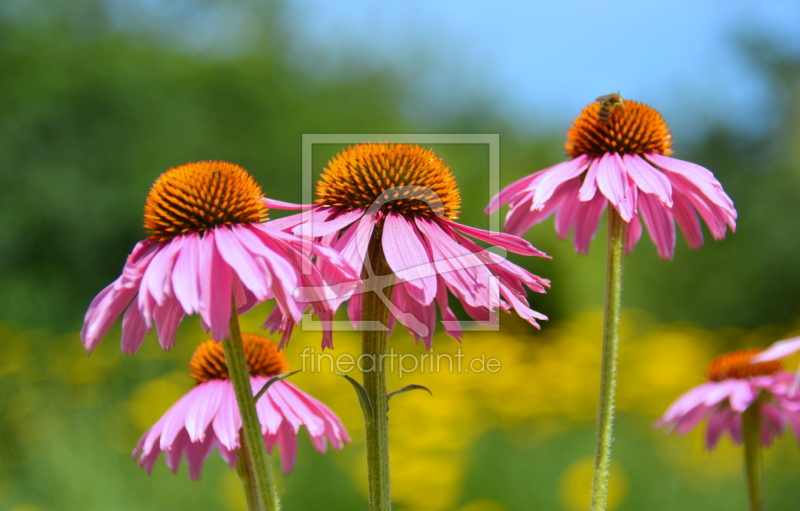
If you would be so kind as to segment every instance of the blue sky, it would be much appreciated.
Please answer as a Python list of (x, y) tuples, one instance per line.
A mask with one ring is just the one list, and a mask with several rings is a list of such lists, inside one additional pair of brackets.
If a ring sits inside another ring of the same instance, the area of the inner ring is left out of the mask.
[(427, 107), (417, 115), (438, 115), (477, 96), (490, 99), (492, 106), (526, 130), (544, 124), (565, 127), (581, 108), (599, 95), (619, 90), (624, 97), (643, 101), (660, 109), (672, 126), (691, 131), (698, 118), (722, 119), (737, 129), (768, 124), (769, 93), (754, 64), (745, 58), (734, 42), (743, 35), (765, 36), (787, 51), (800, 54), (800, 2), (784, 0), (752, 1), (697, 0), (596, 2), (584, 0), (541, 2), (496, 2), (410, 0), (391, 2), (360, 0), (330, 4), (321, 0), (299, 0), (289, 3), (281, 16), (291, 33), (290, 49), (294, 63), (312, 73), (358, 73), (389, 65), (415, 77), (413, 92)]

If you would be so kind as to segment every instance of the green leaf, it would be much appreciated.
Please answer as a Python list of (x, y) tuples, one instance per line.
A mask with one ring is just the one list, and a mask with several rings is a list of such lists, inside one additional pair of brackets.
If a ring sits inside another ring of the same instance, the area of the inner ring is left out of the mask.
[(258, 400), (267, 390), (270, 386), (276, 382), (287, 378), (302, 371), (298, 370), (292, 372), (279, 375), (272, 378), (267, 382), (263, 386), (255, 396), (254, 395), (253, 401), (255, 404)]
[(414, 390), (423, 390), (427, 392), (432, 396), (433, 395), (431, 390), (424, 386), (415, 384), (410, 384), (398, 390), (391, 392), (387, 395), (387, 401), (390, 400), (392, 396)]
[(357, 393), (362, 410), (364, 414), (366, 424), (369, 426), (373, 420), (373, 407), (366, 390), (359, 382), (346, 374), (340, 373), (334, 373), (339, 376), (343, 377), (349, 381)]

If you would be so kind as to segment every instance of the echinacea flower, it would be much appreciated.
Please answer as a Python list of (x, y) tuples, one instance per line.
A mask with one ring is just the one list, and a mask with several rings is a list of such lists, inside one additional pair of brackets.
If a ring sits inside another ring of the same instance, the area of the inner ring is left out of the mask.
[[(529, 308), (525, 287), (536, 292), (544, 292), (550, 281), (537, 276), (476, 244), (468, 236), (518, 254), (547, 257), (528, 242), (512, 235), (485, 231), (455, 222), (460, 205), (460, 194), (454, 177), (445, 162), (432, 151), (413, 144), (367, 143), (349, 147), (335, 156), (324, 170), (316, 190), (318, 198), (310, 211), (276, 221), (283, 228), (294, 227), (294, 232), (317, 237), (340, 252), (354, 269), (369, 264), (368, 251), (373, 247), (381, 252), (387, 268), (365, 268), (361, 292), (377, 289), (390, 311), (390, 329), (397, 320), (430, 349), (438, 309), (446, 332), (457, 339), (461, 334), (460, 324), (448, 304), (448, 290), (460, 301), (468, 315), (479, 322), (490, 323), (497, 310), (514, 311), (534, 326), (547, 317)], [(340, 295), (340, 303), (350, 297), (348, 309), (350, 319), (357, 325), (361, 320), (361, 296), (357, 293), (351, 297), (349, 293)], [(391, 299), (382, 294), (381, 277), (388, 272), (395, 276)]]
[(656, 423), (656, 427), (663, 427), (682, 435), (688, 432), (704, 419), (708, 418), (706, 444), (709, 450), (714, 447), (723, 433), (727, 431), (735, 443), (741, 444), (743, 440), (743, 413), (752, 406), (758, 406), (761, 419), (761, 441), (763, 445), (770, 445), (775, 437), (783, 433), (788, 424), (800, 440), (800, 401), (790, 393), (794, 375), (784, 371), (780, 361), (754, 362), (761, 350), (751, 349), (726, 354), (713, 361), (708, 372), (708, 381), (688, 391), (674, 402)]
[(555, 212), (555, 230), (560, 239), (565, 239), (574, 227), (574, 245), (577, 252), (585, 254), (598, 229), (600, 218), (607, 205), (612, 206), (627, 225), (625, 250), (631, 252), (641, 235), (641, 219), (647, 228), (661, 258), (672, 259), (676, 242), (675, 222), (680, 227), (690, 248), (699, 248), (704, 243), (698, 213), (716, 240), (724, 238), (728, 226), (734, 232), (737, 215), (732, 202), (710, 171), (698, 165), (670, 157), (672, 141), (667, 124), (655, 109), (636, 101), (624, 100), (617, 94), (602, 97), (584, 108), (567, 132), (566, 152), (572, 159), (523, 178), (509, 185), (491, 200), (485, 211), (490, 214), (509, 202), (509, 210), (505, 224), (505, 232), (520, 235)]
[[(351, 279), (357, 276), (340, 255), (328, 247), (279, 230), (265, 223), (268, 203), (256, 181), (241, 166), (221, 161), (201, 161), (182, 165), (164, 172), (153, 184), (145, 204), (144, 225), (149, 237), (138, 243), (130, 254), (120, 277), (97, 295), (86, 313), (81, 339), (87, 350), (93, 351), (119, 316), (123, 314), (121, 349), (127, 353), (136, 353), (146, 334), (155, 326), (161, 346), (168, 350), (173, 344), (177, 328), (184, 315), (198, 313), (205, 329), (217, 340), (228, 339), (233, 298), (237, 313), (244, 313), (258, 303), (274, 298), (282, 315), (281, 331), (288, 332), (301, 318), (310, 301), (314, 311), (323, 319), (332, 317), (332, 306), (319, 295), (296, 296), (296, 289), (325, 289), (325, 280), (310, 259), (314, 255), (327, 263), (328, 278)], [(325, 332), (323, 344), (330, 345), (330, 332)]]
[[(227, 367), (222, 345), (210, 338), (195, 349), (190, 365), (190, 375), (198, 384), (175, 403), (150, 430), (144, 433), (133, 453), (134, 458), (139, 457), (138, 463), (150, 473), (160, 453), (164, 452), (166, 463), (173, 473), (177, 473), (181, 459), (185, 456), (191, 479), (199, 479), (203, 463), (215, 448), (231, 468), (235, 465), (241, 444), (240, 439), (241, 420), (232, 384), (228, 377)], [(324, 455), (329, 441), (334, 449), (341, 449), (350, 439), (339, 418), (327, 407), (286, 380), (280, 380), (272, 383), (256, 403), (256, 409), (267, 451), (271, 452), (275, 446), (279, 446), (283, 473), (288, 474), (295, 465), (297, 450), (297, 437), (300, 427), (304, 426), (316, 450)], [(253, 334), (243, 334), (243, 343), (254, 396), (272, 377), (288, 372), (288, 362), (275, 343), (264, 337)]]

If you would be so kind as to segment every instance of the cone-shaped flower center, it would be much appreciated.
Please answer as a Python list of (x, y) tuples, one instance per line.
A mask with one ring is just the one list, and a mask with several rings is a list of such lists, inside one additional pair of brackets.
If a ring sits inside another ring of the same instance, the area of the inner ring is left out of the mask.
[(750, 377), (771, 375), (784, 369), (780, 361), (773, 361), (758, 363), (750, 363), (750, 360), (763, 351), (758, 349), (747, 349), (726, 354), (719, 357), (712, 362), (708, 370), (708, 379), (712, 381), (720, 381), (731, 378), (740, 379), (744, 379)]
[(432, 151), (413, 144), (366, 143), (349, 147), (335, 156), (324, 170), (316, 189), (318, 198), (316, 202), (324, 206), (336, 206), (351, 210), (359, 208), (380, 208), (384, 211), (393, 211), (405, 214), (417, 214), (443, 216), (449, 219), (457, 218), (460, 201), (460, 194), (454, 177), (445, 162)]
[[(283, 352), (279, 351), (276, 343), (260, 335), (244, 333), (242, 337), (245, 356), (250, 376), (274, 376), (288, 372), (289, 364)], [(212, 339), (208, 339), (198, 346), (192, 356), (190, 363), (189, 375), (200, 383), (213, 379), (227, 379), (229, 376), (222, 344)]]
[(665, 155), (673, 154), (671, 148), (672, 143), (669, 128), (659, 112), (645, 104), (630, 100), (624, 100), (616, 94), (602, 97), (585, 107), (569, 128), (565, 145), (568, 155), (573, 158), (586, 154), (591, 155), (601, 155), (605, 153), (635, 154), (654, 153)]
[(262, 190), (253, 178), (241, 166), (221, 161), (200, 161), (186, 164), (167, 170), (154, 183), (148, 195), (145, 207), (144, 226), (152, 240), (166, 241), (177, 235), (192, 232), (202, 232), (215, 226), (263, 222), (267, 216), (267, 209), (264, 204)]

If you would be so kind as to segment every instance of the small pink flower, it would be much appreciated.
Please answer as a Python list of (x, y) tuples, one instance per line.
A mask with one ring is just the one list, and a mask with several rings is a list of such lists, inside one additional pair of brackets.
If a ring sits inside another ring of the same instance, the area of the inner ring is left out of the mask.
[[(324, 290), (327, 283), (311, 261), (312, 254), (326, 263), (331, 278), (352, 279), (358, 276), (335, 251), (321, 244), (306, 240), (263, 223), (267, 215), (267, 204), (257, 183), (243, 168), (227, 162), (206, 161), (187, 164), (168, 170), (157, 179), (150, 191), (145, 208), (144, 222), (149, 238), (137, 244), (128, 258), (121, 276), (97, 295), (86, 313), (81, 339), (88, 350), (93, 351), (119, 316), (123, 314), (122, 327), (122, 351), (133, 354), (140, 347), (146, 333), (155, 327), (162, 347), (167, 350), (173, 345), (177, 328), (185, 314), (200, 314), (204, 328), (216, 339), (228, 339), (232, 300), (235, 295), (238, 314), (244, 313), (258, 303), (274, 298), (283, 318), (279, 328), (286, 336), (300, 319), (310, 300), (313, 311), (323, 319), (330, 319), (334, 310), (322, 294), (298, 296), (297, 288)], [(331, 345), (330, 331), (324, 333), (323, 345)]]
[[(199, 479), (203, 463), (215, 448), (232, 469), (237, 460), (237, 450), (241, 448), (239, 439), (241, 420), (232, 384), (228, 378), (223, 349), (219, 343), (210, 338), (195, 350), (190, 366), (190, 374), (199, 383), (170, 408), (155, 425), (142, 436), (132, 456), (139, 457), (138, 463), (150, 473), (160, 453), (164, 452), (166, 463), (173, 473), (177, 473), (181, 459), (185, 456), (191, 479)], [(304, 426), (316, 450), (325, 454), (328, 440), (335, 450), (342, 448), (350, 439), (339, 418), (326, 406), (285, 380), (274, 382), (255, 404), (268, 452), (279, 446), (283, 473), (288, 474), (295, 465), (297, 450), (297, 437), (300, 427)], [(288, 364), (283, 354), (274, 343), (263, 337), (252, 334), (243, 334), (243, 340), (254, 395), (274, 376), (287, 372)]]
[[(449, 292), (458, 299), (469, 316), (481, 323), (493, 323), (496, 310), (513, 311), (538, 328), (537, 320), (548, 319), (529, 307), (526, 290), (543, 293), (549, 281), (535, 275), (477, 244), (470, 237), (518, 254), (548, 257), (526, 241), (510, 234), (489, 232), (454, 222), (460, 205), (460, 194), (450, 169), (434, 152), (412, 144), (385, 144), (369, 143), (349, 147), (330, 161), (317, 186), (318, 203), (307, 212), (274, 221), (279, 228), (293, 228), (295, 233), (317, 237), (338, 250), (353, 268), (363, 268), (371, 246), (380, 251), (387, 268), (368, 268), (362, 285), (357, 293), (340, 293), (339, 304), (350, 298), (348, 309), (350, 319), (357, 325), (361, 320), (361, 291), (374, 290), (384, 297), (390, 312), (390, 329), (398, 321), (430, 349), (437, 316), (437, 306), (446, 332), (457, 339), (461, 336), (461, 325), (447, 303)], [(382, 276), (394, 274), (395, 282), (390, 301), (384, 293), (389, 284)]]
[(656, 423), (655, 427), (665, 427), (681, 435), (691, 430), (703, 419), (708, 418), (706, 444), (709, 450), (716, 445), (722, 433), (727, 431), (735, 443), (742, 444), (742, 413), (756, 402), (760, 409), (763, 445), (770, 445), (775, 437), (782, 434), (788, 424), (800, 440), (800, 401), (791, 394), (793, 376), (785, 371), (779, 361), (753, 362), (761, 350), (744, 350), (723, 355), (711, 363), (708, 374), (709, 381), (690, 390), (676, 400)]
[(639, 102), (621, 99), (618, 95), (610, 95), (588, 105), (574, 121), (567, 134), (566, 150), (572, 159), (513, 182), (491, 200), (485, 212), (492, 213), (505, 204), (510, 203), (505, 225), (506, 232), (520, 235), (555, 212), (555, 228), (559, 238), (565, 239), (574, 227), (574, 245), (577, 252), (585, 254), (598, 229), (599, 219), (609, 203), (627, 224), (626, 252), (632, 251), (642, 232), (640, 217), (647, 228), (662, 260), (673, 258), (676, 241), (675, 222), (681, 228), (690, 248), (698, 248), (704, 244), (698, 214), (705, 222), (715, 240), (724, 238), (728, 226), (735, 231), (736, 211), (731, 200), (711, 172), (698, 165), (669, 157), (672, 143), (668, 127), (657, 111)]

